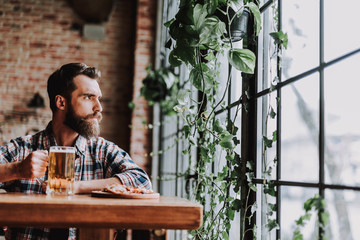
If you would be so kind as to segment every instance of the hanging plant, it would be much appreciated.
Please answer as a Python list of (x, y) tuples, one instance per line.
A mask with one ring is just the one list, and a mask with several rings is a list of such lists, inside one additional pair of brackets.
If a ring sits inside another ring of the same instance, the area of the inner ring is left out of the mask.
[[(141, 88), (140, 89), (140, 97), (144, 97), (148, 102), (149, 105), (152, 106), (157, 102), (160, 106), (163, 114), (167, 115), (171, 115), (175, 113), (173, 109), (177, 102), (176, 98), (178, 90), (178, 82), (179, 84), (178, 76), (169, 68), (165, 68), (153, 69), (150, 64), (146, 69), (147, 73), (146, 77), (143, 79)], [(135, 102), (129, 102), (128, 106), (131, 110), (136, 108)]]
[(147, 76), (143, 79), (142, 84), (143, 84), (140, 90), (140, 94), (148, 101), (152, 104), (154, 103), (158, 103), (166, 99), (166, 97), (170, 95), (172, 89), (177, 82), (177, 78), (170, 69), (162, 68), (154, 70), (151, 69), (151, 66), (148, 66), (146, 70), (148, 71)]

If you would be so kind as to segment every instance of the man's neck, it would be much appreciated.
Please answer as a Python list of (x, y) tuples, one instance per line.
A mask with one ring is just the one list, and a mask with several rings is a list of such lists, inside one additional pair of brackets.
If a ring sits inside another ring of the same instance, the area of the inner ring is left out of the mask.
[(79, 134), (69, 127), (61, 122), (62, 121), (57, 121), (54, 119), (53, 118), (52, 125), (52, 129), (54, 136), (56, 140), (57, 145), (62, 146), (74, 146), (76, 140)]

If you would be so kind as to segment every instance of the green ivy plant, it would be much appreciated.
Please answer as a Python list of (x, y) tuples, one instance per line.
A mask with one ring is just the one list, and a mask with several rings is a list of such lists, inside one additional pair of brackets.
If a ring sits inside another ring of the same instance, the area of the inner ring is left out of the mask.
[(314, 195), (316, 196), (310, 198), (305, 202), (303, 208), (304, 206), (305, 213), (296, 220), (296, 227), (293, 233), (293, 240), (303, 240), (303, 235), (301, 232), (301, 230), (311, 218), (312, 217), (312, 213), (316, 212), (318, 216), (317, 220), (317, 224), (318, 224), (321, 230), (320, 233), (321, 234), (318, 239), (322, 239), (325, 240), (325, 232), (324, 230), (329, 221), (329, 213), (328, 213), (325, 201), (319, 194)]
[[(177, 96), (178, 104), (173, 108), (183, 119), (184, 125), (182, 129), (187, 147), (183, 150), (183, 154), (189, 154), (190, 162), (192, 161), (191, 149), (197, 148), (199, 153), (194, 165), (192, 162), (185, 178), (195, 178), (191, 191), (194, 195), (196, 200), (205, 206), (203, 224), (200, 229), (190, 232), (190, 239), (228, 239), (231, 223), (236, 213), (247, 204), (240, 200), (240, 193), (245, 174), (240, 171), (241, 156), (234, 149), (241, 142), (237, 137), (238, 128), (234, 124), (238, 115), (232, 118), (228, 117), (224, 122), (215, 118), (215, 109), (224, 108), (225, 97), (232, 79), (232, 68), (247, 74), (253, 74), (256, 62), (255, 54), (250, 49), (234, 47), (231, 31), (231, 27), (234, 20), (243, 14), (245, 10), (251, 13), (251, 18), (254, 22), (254, 36), (259, 35), (261, 21), (259, 7), (254, 3), (249, 1), (209, 0), (181, 0), (176, 17), (164, 24), (169, 30), (171, 38), (165, 45), (171, 49), (169, 60), (170, 64), (174, 67), (184, 64), (188, 67), (190, 72), (188, 80), (194, 88), (188, 89), (179, 89)], [(229, 64), (224, 92), (219, 92), (219, 76), (219, 56), (227, 57)], [(216, 173), (209, 173), (209, 169), (217, 161), (219, 147), (225, 154), (226, 164)], [(193, 99), (194, 91), (199, 93), (197, 99)], [(214, 96), (221, 96), (217, 101)], [(238, 106), (238, 111), (242, 108)]]
[[(169, 68), (165, 68), (153, 69), (151, 64), (146, 68), (147, 72), (146, 76), (142, 82), (142, 86), (140, 90), (140, 96), (144, 97), (152, 107), (155, 103), (159, 103), (162, 110), (163, 114), (167, 115), (171, 115), (176, 112), (172, 109), (177, 103), (177, 94), (179, 86), (178, 85), (179, 81), (178, 76), (174, 74), (173, 70)], [(132, 110), (136, 107), (134, 103), (130, 101), (129, 106)]]
[[(251, 191), (257, 191), (256, 185), (252, 183), (254, 172), (251, 163), (247, 165), (247, 173), (241, 169), (241, 156), (235, 149), (241, 143), (237, 136), (238, 129), (235, 125), (239, 112), (246, 104), (238, 105), (235, 116), (222, 120), (215, 118), (215, 111), (219, 109), (225, 109), (227, 104), (225, 98), (232, 80), (232, 70), (239, 71), (245, 74), (253, 74), (255, 69), (256, 61), (255, 53), (246, 48), (246, 42), (243, 48), (235, 47), (234, 40), (231, 33), (232, 24), (245, 13), (249, 15), (254, 27), (244, 37), (247, 42), (254, 41), (261, 30), (261, 18), (259, 8), (256, 1), (244, 0), (180, 0), (179, 8), (174, 18), (164, 24), (168, 28), (171, 38), (167, 41), (166, 46), (171, 51), (168, 60), (172, 67), (177, 67), (183, 64), (189, 68), (189, 77), (186, 83), (190, 83), (191, 87), (184, 88), (185, 83), (181, 86), (176, 78), (166, 69), (153, 70), (148, 67), (148, 74), (144, 80), (141, 94), (152, 104), (156, 102), (160, 103), (164, 114), (178, 113), (182, 120), (181, 135), (184, 139), (185, 145), (182, 152), (189, 157), (189, 169), (180, 175), (186, 180), (194, 183), (188, 185), (189, 191), (196, 200), (204, 206), (204, 213), (203, 224), (199, 229), (190, 232), (189, 239), (228, 239), (230, 230), (231, 222), (240, 210), (251, 211), (250, 216), (242, 216), (242, 230), (241, 239), (247, 239), (250, 232), (256, 240), (255, 229), (245, 229), (246, 222), (250, 221), (257, 208), (256, 204), (249, 204), (248, 198), (244, 200), (240, 198), (241, 191), (244, 184), (249, 183), (248, 197)], [(277, 45), (287, 47), (287, 35), (281, 32), (270, 33)], [(219, 78), (219, 70), (221, 63), (218, 59), (222, 56), (228, 60), (228, 72), (226, 78)], [(269, 202), (268, 225), (269, 232), (278, 226), (275, 220), (270, 217), (277, 207)], [(220, 148), (223, 153), (227, 162), (215, 173), (209, 170), (218, 162)], [(264, 184), (264, 193), (270, 196), (275, 196), (276, 190), (274, 183), (267, 180)], [(277, 133), (275, 131), (272, 136), (263, 138), (265, 149), (270, 148), (276, 140)], [(276, 113), (270, 106), (268, 116), (274, 118)], [(220, 93), (219, 89), (220, 81), (225, 81), (225, 87)], [(197, 149), (198, 154), (195, 158), (192, 154), (192, 149)], [(264, 175), (271, 174), (271, 169), (266, 167)]]

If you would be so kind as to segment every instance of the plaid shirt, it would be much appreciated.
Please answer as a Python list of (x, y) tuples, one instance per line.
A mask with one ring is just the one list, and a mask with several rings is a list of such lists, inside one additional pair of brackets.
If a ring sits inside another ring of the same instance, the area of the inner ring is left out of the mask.
[[(133, 162), (127, 153), (113, 143), (106, 140), (100, 137), (88, 139), (81, 136), (76, 139), (75, 147), (76, 151), (75, 160), (75, 181), (81, 181), (110, 178), (111, 177), (117, 177), (123, 184), (133, 186), (141, 186), (150, 189), (151, 185), (150, 181), (146, 173)], [(34, 135), (29, 135), (24, 137), (20, 137), (12, 140), (7, 144), (0, 147), (0, 164), (4, 164), (12, 162), (21, 161), (27, 157), (32, 152), (38, 150), (49, 150), (50, 146), (57, 146), (56, 141), (53, 135), (50, 121), (46, 129)], [(43, 194), (45, 193), (38, 181), (32, 180), (20, 179), (12, 181), (0, 183), (0, 187), (10, 192), (18, 192)], [(50, 231), (50, 229), (46, 228), (37, 229), (33, 228), (27, 228), (23, 229), (8, 229), (6, 232), (6, 239), (14, 239), (12, 235), (16, 235), (16, 239), (48, 239)], [(69, 234), (69, 239), (75, 239), (76, 229), (70, 229)], [(47, 171), (41, 179), (47, 181)]]

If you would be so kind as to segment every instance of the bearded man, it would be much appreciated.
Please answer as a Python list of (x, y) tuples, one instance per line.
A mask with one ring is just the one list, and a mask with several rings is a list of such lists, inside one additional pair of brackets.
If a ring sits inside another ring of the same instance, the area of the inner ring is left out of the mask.
[[(47, 181), (48, 151), (51, 146), (75, 146), (75, 171), (74, 194), (89, 193), (95, 190), (100, 190), (113, 183), (119, 183), (130, 186), (138, 186), (150, 189), (151, 185), (148, 175), (134, 163), (126, 152), (113, 143), (99, 136), (100, 132), (99, 124), (102, 117), (101, 99), (102, 95), (98, 82), (100, 75), (100, 71), (83, 63), (68, 63), (57, 70), (49, 77), (47, 88), (50, 101), (50, 106), (53, 116), (46, 129), (38, 133), (13, 139), (7, 144), (0, 147), (0, 188), (13, 192), (45, 194), (45, 190), (41, 183)], [(68, 229), (62, 231), (45, 228), (13, 228), (6, 231), (6, 239), (52, 239), (55, 233), (57, 239), (76, 239), (76, 229)]]

